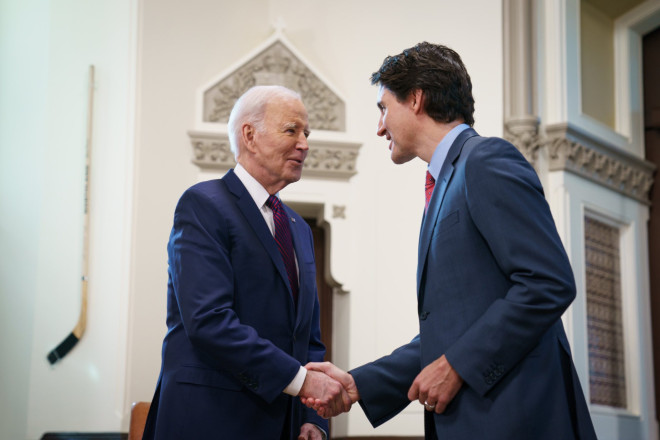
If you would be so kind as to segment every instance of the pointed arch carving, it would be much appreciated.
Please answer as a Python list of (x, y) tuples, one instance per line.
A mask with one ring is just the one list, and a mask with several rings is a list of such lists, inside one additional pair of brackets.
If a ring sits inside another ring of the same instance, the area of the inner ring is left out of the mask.
[(238, 68), (209, 87), (204, 93), (204, 122), (227, 122), (231, 110), (235, 101), (252, 86), (276, 84), (282, 85), (298, 92), (302, 97), (309, 114), (309, 122), (312, 129), (335, 131), (345, 131), (345, 102), (302, 61), (287, 46), (281, 39), (277, 39), (259, 53)]

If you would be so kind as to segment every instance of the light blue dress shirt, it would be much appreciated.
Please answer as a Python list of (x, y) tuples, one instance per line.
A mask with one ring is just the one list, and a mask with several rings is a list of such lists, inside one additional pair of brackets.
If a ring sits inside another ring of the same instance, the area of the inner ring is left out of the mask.
[(450, 148), (453, 143), (460, 133), (470, 127), (466, 124), (462, 123), (453, 128), (439, 143), (435, 150), (428, 166), (428, 170), (435, 180), (437, 181), (440, 172)]

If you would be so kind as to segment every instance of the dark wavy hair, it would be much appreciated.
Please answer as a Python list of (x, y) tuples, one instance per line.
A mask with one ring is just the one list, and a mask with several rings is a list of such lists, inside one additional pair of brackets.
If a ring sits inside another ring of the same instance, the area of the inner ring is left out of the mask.
[(386, 57), (378, 71), (373, 73), (371, 77), (371, 85), (380, 84), (392, 92), (400, 102), (404, 101), (411, 92), (419, 89), (425, 94), (425, 110), (428, 115), (438, 122), (451, 122), (457, 119), (462, 119), (471, 127), (474, 123), (474, 102), (470, 77), (459, 55), (453, 50), (445, 46), (422, 42), (408, 49), (397, 55)]

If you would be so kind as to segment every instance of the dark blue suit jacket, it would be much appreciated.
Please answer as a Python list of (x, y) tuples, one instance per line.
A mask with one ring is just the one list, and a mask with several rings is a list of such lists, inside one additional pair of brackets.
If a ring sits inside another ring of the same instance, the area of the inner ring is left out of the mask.
[(406, 407), (408, 390), (420, 370), (444, 354), (466, 383), (442, 415), (425, 413), (426, 438), (459, 440), (490, 439), (522, 439), (539, 440), (596, 439), (593, 427), (572, 360), (568, 342), (560, 318), (576, 295), (572, 271), (535, 171), (512, 144), (498, 138), (482, 138), (471, 128), (461, 133), (452, 145), (441, 171), (420, 232), (417, 284), (420, 334), (390, 355), (352, 371), (361, 396), (361, 404), (373, 426), (383, 423)]
[(161, 372), (145, 429), (145, 439), (279, 439), (283, 432), (290, 433), (290, 438), (296, 438), (302, 424), (312, 422), (327, 430), (328, 423), (294, 398), (281, 393), (303, 365), (310, 361), (322, 361), (326, 349), (320, 341), (319, 310), (315, 279), (315, 263), (311, 230), (303, 219), (287, 207), (298, 266), (300, 283), (298, 305), (294, 306), (285, 267), (272, 234), (250, 195), (231, 169), (222, 179), (200, 183), (187, 190), (178, 202), (168, 248), (169, 266), (167, 321), (168, 331), (163, 343)]

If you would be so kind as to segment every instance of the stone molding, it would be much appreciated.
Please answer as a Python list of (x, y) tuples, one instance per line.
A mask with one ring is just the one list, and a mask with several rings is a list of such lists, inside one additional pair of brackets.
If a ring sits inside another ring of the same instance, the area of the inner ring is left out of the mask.
[[(347, 180), (357, 173), (356, 164), (359, 149), (361, 144), (352, 142), (309, 139), (309, 152), (304, 164), (304, 176), (311, 177), (333, 178), (343, 180)], [(198, 131), (190, 130), (188, 134), (191, 140), (193, 155), (192, 162), (202, 169), (228, 169), (234, 167), (236, 163), (233, 154), (230, 149), (228, 137), (225, 133), (218, 132)]]
[(510, 118), (504, 122), (504, 138), (513, 144), (538, 172), (538, 154), (543, 149), (547, 150), (549, 161), (549, 171), (568, 171), (646, 204), (650, 206), (650, 190), (653, 184), (655, 167), (652, 163), (600, 141), (575, 129), (564, 123), (544, 127), (546, 136), (539, 135), (539, 126), (537, 118), (536, 117)]
[(650, 162), (602, 142), (563, 123), (545, 127), (546, 137), (543, 142), (548, 151), (549, 171), (568, 171), (639, 201), (650, 206), (650, 190), (654, 181), (653, 176), (656, 167)]

